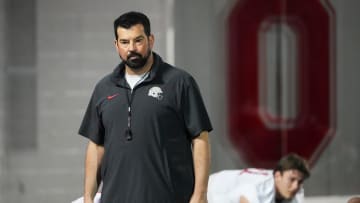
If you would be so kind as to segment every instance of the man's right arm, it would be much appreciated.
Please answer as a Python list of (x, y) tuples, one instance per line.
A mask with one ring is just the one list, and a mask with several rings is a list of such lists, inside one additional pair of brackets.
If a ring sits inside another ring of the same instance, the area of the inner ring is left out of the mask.
[(85, 168), (84, 199), (84, 203), (92, 203), (94, 197), (96, 193), (101, 180), (100, 169), (104, 152), (104, 147), (95, 143), (90, 140), (88, 144), (86, 152), (85, 164)]

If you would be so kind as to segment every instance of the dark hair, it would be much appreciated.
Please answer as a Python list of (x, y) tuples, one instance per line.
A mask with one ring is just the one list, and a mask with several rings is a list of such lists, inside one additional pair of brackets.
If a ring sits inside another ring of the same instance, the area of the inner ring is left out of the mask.
[(145, 34), (148, 36), (150, 36), (151, 31), (149, 18), (144, 14), (139, 12), (132, 11), (123, 14), (117, 18), (114, 22), (114, 26), (115, 38), (118, 39), (117, 29), (118, 27), (122, 27), (128, 29), (133, 26), (138, 24), (142, 24), (144, 28)]
[(304, 176), (304, 179), (307, 179), (310, 175), (310, 171), (309, 166), (306, 160), (305, 160), (297, 154), (292, 153), (285, 156), (278, 162), (273, 171), (274, 175), (276, 171), (280, 171), (282, 173), (283, 171), (296, 169), (297, 170), (301, 172)]

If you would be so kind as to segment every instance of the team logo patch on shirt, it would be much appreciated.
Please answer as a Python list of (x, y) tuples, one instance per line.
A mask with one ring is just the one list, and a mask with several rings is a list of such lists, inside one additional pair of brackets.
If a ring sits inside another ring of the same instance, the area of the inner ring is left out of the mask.
[(108, 101), (109, 100), (112, 100), (113, 99), (119, 95), (118, 93), (115, 94), (107, 96)]
[(160, 87), (155, 86), (155, 87), (150, 88), (148, 93), (148, 97), (149, 96), (153, 97), (159, 100), (162, 100), (163, 98), (163, 92)]

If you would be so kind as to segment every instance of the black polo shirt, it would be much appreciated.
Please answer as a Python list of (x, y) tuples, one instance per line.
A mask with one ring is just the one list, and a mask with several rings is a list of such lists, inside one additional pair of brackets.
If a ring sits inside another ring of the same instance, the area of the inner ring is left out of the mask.
[[(96, 86), (79, 130), (79, 134), (88, 138), (94, 142), (104, 146), (105, 152), (102, 163), (101, 172), (103, 182), (102, 203), (187, 203), (192, 195), (194, 184), (194, 176), (191, 141), (203, 131), (211, 131), (212, 127), (198, 87), (194, 79), (186, 72), (163, 62), (159, 56), (154, 53), (154, 62), (147, 79), (134, 88), (132, 92), (124, 77), (125, 66), (122, 62), (113, 72), (102, 79)], [(128, 140), (127, 136), (129, 113), (129, 106), (131, 106), (131, 125), (132, 139)]]

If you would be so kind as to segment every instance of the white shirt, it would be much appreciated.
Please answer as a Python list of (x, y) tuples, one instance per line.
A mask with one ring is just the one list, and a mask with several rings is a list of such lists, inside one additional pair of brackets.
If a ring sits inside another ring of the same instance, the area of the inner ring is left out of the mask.
[[(227, 170), (212, 174), (209, 178), (208, 190), (207, 197), (209, 203), (239, 203), (241, 196), (245, 197), (250, 203), (275, 203), (275, 190), (273, 174), (272, 170), (257, 169), (253, 168), (247, 168), (249, 169), (237, 170)], [(302, 187), (296, 195), (289, 203), (302, 203), (304, 194), (303, 193), (303, 189)]]
[(125, 73), (125, 78), (131, 89), (135, 88), (134, 87), (142, 82), (148, 77), (149, 73), (150, 72), (148, 72), (138, 75), (132, 75)]

